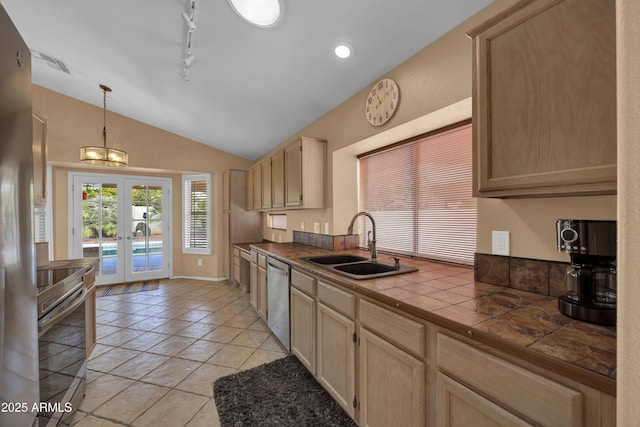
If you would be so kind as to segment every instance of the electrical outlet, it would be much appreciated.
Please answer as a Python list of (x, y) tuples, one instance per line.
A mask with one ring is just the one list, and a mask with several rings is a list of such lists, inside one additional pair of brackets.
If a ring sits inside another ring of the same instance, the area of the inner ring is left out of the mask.
[(492, 253), (495, 255), (502, 255), (509, 256), (510, 236), (510, 231), (492, 231)]
[(275, 233), (272, 233), (271, 236), (271, 241), (274, 242), (275, 242)]
[(330, 223), (326, 222), (324, 224), (324, 234), (329, 234), (329, 224)]
[(316, 222), (314, 222), (314, 233), (320, 233), (320, 223)]
[(301, 222), (300, 225), (300, 231), (304, 231), (305, 230), (304, 226), (304, 222)]
[(203, 262), (202, 258), (198, 258), (197, 263), (198, 267), (202, 267), (203, 263)]

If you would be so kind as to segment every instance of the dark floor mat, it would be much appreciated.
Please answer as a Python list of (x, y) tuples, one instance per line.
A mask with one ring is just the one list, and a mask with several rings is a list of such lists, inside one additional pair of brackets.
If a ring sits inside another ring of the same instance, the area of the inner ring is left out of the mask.
[(357, 426), (353, 421), (294, 356), (288, 356), (270, 363), (245, 371), (220, 378), (214, 382), (214, 395), (220, 421), (222, 427), (258, 426)]

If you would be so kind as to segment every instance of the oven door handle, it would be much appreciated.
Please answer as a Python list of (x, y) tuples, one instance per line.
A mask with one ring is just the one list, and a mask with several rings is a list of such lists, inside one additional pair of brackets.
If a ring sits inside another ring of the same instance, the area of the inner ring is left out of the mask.
[(86, 288), (83, 281), (81, 287), (59, 305), (44, 316), (38, 320), (38, 332), (40, 337), (54, 325), (59, 320), (73, 311), (85, 301), (86, 295)]

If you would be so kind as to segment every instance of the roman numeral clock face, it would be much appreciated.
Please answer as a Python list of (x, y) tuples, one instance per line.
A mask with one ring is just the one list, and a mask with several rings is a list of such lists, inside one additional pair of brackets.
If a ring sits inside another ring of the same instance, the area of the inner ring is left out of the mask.
[(373, 87), (368, 95), (365, 107), (365, 114), (368, 121), (371, 125), (379, 126), (387, 122), (392, 117), (396, 110), (398, 105), (400, 95), (398, 85), (391, 79), (386, 78), (377, 82)]

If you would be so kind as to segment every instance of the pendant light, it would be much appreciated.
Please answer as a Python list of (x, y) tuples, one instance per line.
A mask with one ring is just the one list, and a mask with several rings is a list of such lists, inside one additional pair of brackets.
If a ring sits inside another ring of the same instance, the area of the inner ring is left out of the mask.
[(106, 118), (106, 98), (107, 92), (111, 92), (110, 88), (101, 84), (100, 87), (103, 91), (104, 97), (104, 123), (102, 135), (103, 139), (103, 146), (86, 146), (81, 148), (80, 153), (80, 157), (81, 163), (105, 166), (113, 166), (120, 167), (128, 165), (128, 154), (124, 151), (107, 147)]

